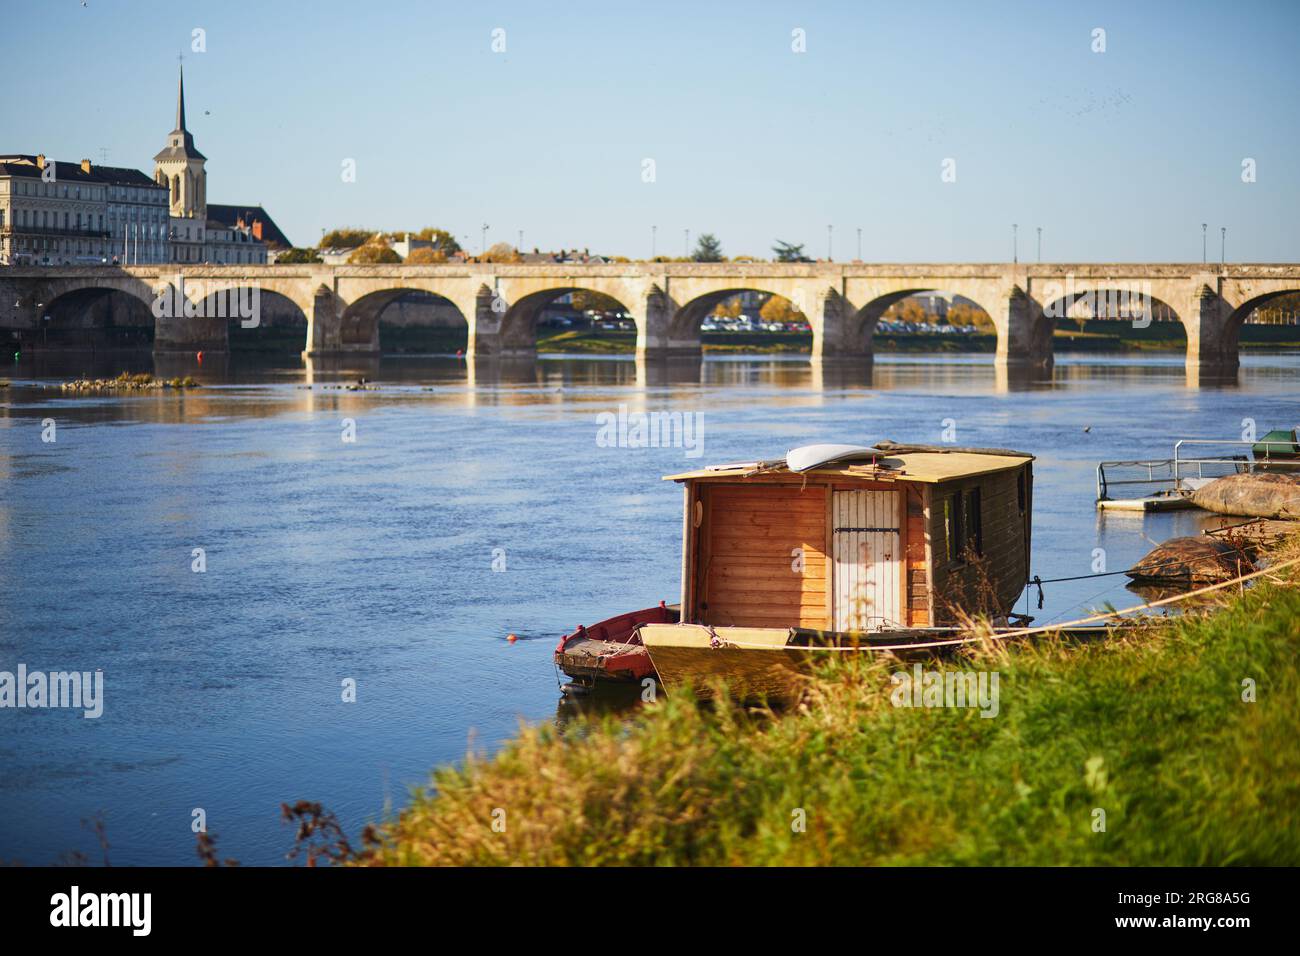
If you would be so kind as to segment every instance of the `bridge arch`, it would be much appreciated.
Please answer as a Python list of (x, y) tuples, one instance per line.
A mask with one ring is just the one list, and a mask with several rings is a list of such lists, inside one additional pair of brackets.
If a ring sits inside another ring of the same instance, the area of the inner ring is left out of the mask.
[(40, 347), (72, 349), (134, 348), (150, 348), (155, 339), (155, 321), (152, 309), (153, 297), (138, 289), (96, 284), (72, 289), (53, 295), (48, 301), (35, 301), (37, 342)]
[(1292, 289), (1280, 288), (1254, 296), (1241, 303), (1229, 312), (1220, 332), (1219, 348), (1223, 351), (1237, 354), (1240, 336), (1242, 328), (1254, 313), (1276, 300), (1284, 298), (1300, 299), (1300, 282)]
[(455, 301), (441, 293), (418, 287), (396, 286), (367, 292), (347, 305), (340, 318), (339, 343), (344, 349), (377, 352), (386, 349), (381, 327), (388, 327), (390, 331), (388, 350), (400, 350), (398, 329), (415, 325), (431, 326), (440, 324), (452, 331), (448, 343), (460, 342), (454, 347), (464, 349), (469, 327), (469, 318)]
[(201, 288), (198, 295), (190, 294), (187, 285), (187, 298), (195, 304), (196, 317), (201, 320), (212, 319), (217, 327), (224, 323), (227, 348), (233, 352), (289, 352), (300, 353), (307, 347), (308, 315), (296, 296), (256, 284), (252, 285), (231, 285), (216, 289)]
[(543, 311), (563, 297), (582, 294), (613, 304), (603, 311), (616, 311), (636, 326), (640, 324), (640, 319), (622, 296), (588, 284), (573, 284), (553, 287), (527, 293), (510, 303), (498, 297), (493, 304), (494, 311), (499, 301), (504, 308), (499, 329), (499, 346), (502, 352), (523, 354), (536, 350), (537, 330)]
[(1148, 328), (1160, 323), (1157, 328), (1170, 330), (1162, 338), (1179, 341), (1186, 348), (1186, 327), (1183, 317), (1173, 306), (1142, 288), (1141, 284), (1122, 284), (1101, 283), (1070, 290), (1045, 302), (1034, 317), (1031, 333), (1034, 349), (1048, 355), (1052, 354), (1058, 323), (1065, 319), (1077, 321), (1080, 333), (1084, 331), (1088, 322), (1129, 322), (1140, 328)]
[(959, 297), (973, 303), (992, 330), (996, 330), (1001, 335), (992, 313), (985, 304), (967, 293), (944, 287), (918, 287), (897, 289), (877, 296), (851, 314), (846, 324), (845, 342), (852, 350), (870, 354), (875, 333), (880, 322), (891, 309), (913, 297), (929, 295), (943, 298), (951, 302)]
[(804, 301), (806, 297), (799, 288), (791, 290), (792, 298), (760, 283), (744, 283), (700, 293), (680, 305), (673, 314), (668, 324), (668, 338), (672, 351), (699, 351), (702, 347), (702, 327), (707, 318), (722, 304), (748, 294), (763, 296), (765, 301), (754, 305), (759, 309), (765, 307), (768, 302), (774, 300), (786, 304), (791, 313), (797, 313), (811, 324), (815, 308), (813, 303)]

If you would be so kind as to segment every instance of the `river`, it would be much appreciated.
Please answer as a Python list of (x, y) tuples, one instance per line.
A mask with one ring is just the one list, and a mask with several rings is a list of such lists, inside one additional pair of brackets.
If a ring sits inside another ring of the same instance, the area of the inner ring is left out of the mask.
[[(0, 862), (52, 863), (80, 851), (94, 864), (103, 857), (89, 821), (102, 819), (112, 864), (195, 864), (193, 820), (201, 809), (221, 855), (252, 865), (282, 863), (293, 833), (278, 817), (281, 801), (320, 800), (353, 834), (470, 747), (492, 750), (523, 721), (555, 720), (559, 698), (551, 656), (558, 635), (578, 624), (676, 597), (679, 584), (680, 490), (659, 477), (701, 463), (776, 456), (811, 442), (940, 441), (1019, 448), (1035, 453), (1034, 568), (1043, 578), (1090, 574), (1098, 547), (1111, 570), (1127, 567), (1161, 540), (1202, 527), (1199, 511), (1144, 518), (1098, 514), (1094, 508), (1094, 468), (1100, 459), (1166, 457), (1178, 437), (1239, 438), (1245, 418), (1264, 430), (1300, 425), (1300, 354), (1247, 354), (1234, 384), (1189, 386), (1179, 357), (1061, 355), (1048, 375), (1000, 377), (988, 356), (879, 356), (872, 371), (816, 370), (799, 358), (722, 358), (641, 371), (627, 358), (558, 358), (472, 370), (450, 357), (389, 359), (338, 369), (240, 359), (159, 366), (159, 374), (193, 373), (203, 388), (128, 395), (64, 395), (55, 386), (67, 378), (151, 366), (149, 357), (60, 358), (43, 365), (12, 364), (0, 394), (0, 670), (103, 670), (104, 710), (97, 720), (72, 710), (0, 709)], [(600, 447), (597, 416), (620, 407), (702, 414), (704, 449)], [(1122, 576), (1047, 585), (1037, 621), (1066, 620), (1088, 605), (1135, 603)], [(342, 701), (347, 680), (355, 681), (356, 702)]]

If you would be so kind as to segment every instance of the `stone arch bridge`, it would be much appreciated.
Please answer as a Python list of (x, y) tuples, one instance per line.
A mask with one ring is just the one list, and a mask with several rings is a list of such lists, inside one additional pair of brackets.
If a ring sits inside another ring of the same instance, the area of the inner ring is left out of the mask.
[(1092, 296), (1161, 305), (1186, 327), (1188, 365), (1233, 367), (1238, 363), (1237, 333), (1247, 314), (1273, 297), (1300, 290), (1300, 265), (1027, 264), (633, 263), (592, 265), (546, 264), (359, 265), (14, 267), (0, 269), (0, 330), (40, 329), (43, 316), (59, 303), (77, 304), (117, 290), (136, 298), (152, 309), (155, 351), (224, 350), (227, 346), (227, 316), (212, 306), (216, 298), (252, 288), (286, 297), (302, 309), (308, 324), (306, 356), (371, 353), (379, 351), (379, 316), (385, 306), (406, 292), (418, 290), (438, 295), (454, 305), (468, 325), (468, 352), (475, 357), (525, 355), (535, 352), (536, 323), (543, 307), (564, 293), (582, 289), (605, 294), (620, 302), (636, 323), (638, 356), (647, 358), (699, 351), (701, 322), (717, 303), (738, 292), (755, 291), (784, 296), (808, 317), (813, 333), (813, 358), (869, 358), (876, 323), (889, 306), (912, 293), (935, 292), (965, 296), (989, 312), (997, 331), (999, 364), (1050, 365), (1054, 321), (1079, 300)]

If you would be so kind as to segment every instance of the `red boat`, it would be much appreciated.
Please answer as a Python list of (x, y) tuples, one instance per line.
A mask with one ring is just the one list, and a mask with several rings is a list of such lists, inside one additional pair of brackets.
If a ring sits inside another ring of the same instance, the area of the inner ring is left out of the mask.
[(655, 671), (646, 648), (642, 645), (638, 629), (643, 624), (669, 624), (679, 622), (678, 606), (667, 606), (662, 600), (658, 606), (616, 616), (588, 627), (580, 626), (572, 633), (562, 637), (555, 651), (555, 664), (572, 679), (577, 687), (589, 687), (597, 681), (632, 683), (654, 676)]

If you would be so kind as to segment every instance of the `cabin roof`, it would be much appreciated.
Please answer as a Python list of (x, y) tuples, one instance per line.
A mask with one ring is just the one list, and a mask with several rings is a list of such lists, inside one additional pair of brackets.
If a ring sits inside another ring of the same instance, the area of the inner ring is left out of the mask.
[(999, 450), (982, 451), (968, 449), (949, 451), (907, 451), (894, 454), (881, 454), (876, 460), (836, 463), (798, 473), (790, 471), (783, 461), (749, 462), (706, 468), (665, 476), (663, 480), (720, 479), (754, 478), (781, 474), (795, 476), (814, 474), (866, 480), (896, 480), (929, 483), (936, 483), (1015, 469), (1034, 459), (1031, 454)]

